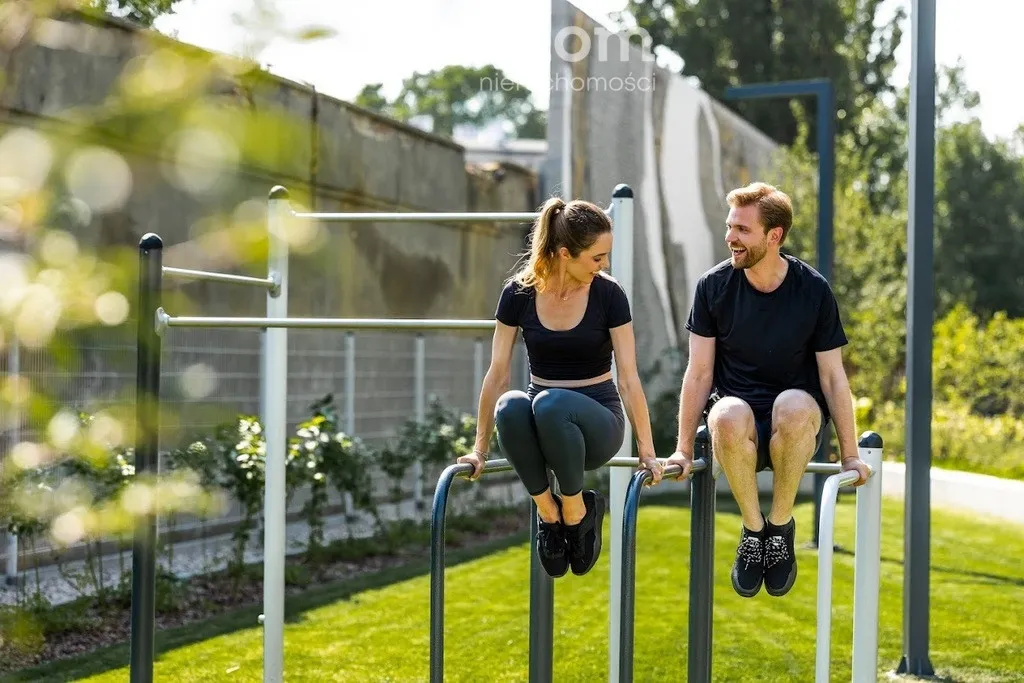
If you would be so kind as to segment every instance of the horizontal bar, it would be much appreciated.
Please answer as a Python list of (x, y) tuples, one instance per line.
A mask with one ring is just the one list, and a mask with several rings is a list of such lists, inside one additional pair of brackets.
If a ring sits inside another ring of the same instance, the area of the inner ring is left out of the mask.
[(810, 95), (819, 95), (827, 90), (830, 84), (829, 79), (809, 79), (802, 80), (732, 86), (725, 89), (724, 96), (728, 99), (750, 99), (780, 97), (792, 97)]
[(256, 317), (173, 317), (158, 311), (157, 328), (168, 327), (224, 328), (252, 328), (256, 329), (273, 328), (373, 330), (479, 330), (494, 329), (495, 320), (451, 319), (417, 319), (325, 318), (278, 318)]
[(385, 212), (292, 212), (294, 218), (327, 221), (352, 222), (532, 222), (540, 216), (539, 212)]
[(167, 267), (163, 267), (162, 271), (164, 275), (178, 278), (249, 285), (255, 285), (267, 288), (273, 288), (277, 284), (270, 278), (262, 278), (247, 276), (213, 272)]
[[(494, 459), (485, 461), (484, 473), (509, 471), (513, 469), (510, 463), (505, 459)], [(632, 457), (615, 456), (605, 465), (609, 467), (622, 467), (639, 468), (639, 458)], [(704, 458), (694, 461), (692, 466), (691, 473), (704, 470), (708, 466)], [(463, 477), (472, 472), (472, 466), (468, 464), (459, 465), (458, 475)], [(665, 476), (677, 475), (680, 470), (679, 465), (670, 465), (665, 468)]]

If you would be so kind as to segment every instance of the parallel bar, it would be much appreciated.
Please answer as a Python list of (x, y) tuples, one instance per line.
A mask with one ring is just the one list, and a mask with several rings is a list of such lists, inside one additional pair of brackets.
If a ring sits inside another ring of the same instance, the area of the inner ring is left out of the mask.
[(444, 588), (445, 552), (444, 533), (447, 501), (451, 486), (456, 476), (460, 474), (464, 475), (472, 471), (472, 465), (449, 465), (441, 474), (434, 492), (431, 521), (430, 590), (430, 683), (443, 683), (444, 677)]
[[(714, 543), (716, 492), (714, 468), (708, 467), (694, 473), (691, 486), (691, 528), (689, 572), (688, 683), (710, 683), (712, 667), (714, 571)], [(707, 463), (712, 463), (712, 447), (708, 430), (705, 426), (700, 426), (695, 439), (695, 457)]]
[(176, 317), (168, 316), (164, 313), (159, 319), (159, 323), (167, 327), (228, 328), (255, 328), (329, 329), (372, 330), (469, 330), (494, 329), (495, 320), (441, 319), (384, 319), (350, 318), (224, 317)]
[(539, 523), (536, 504), (531, 500), (530, 568), (529, 667), (529, 683), (551, 683), (553, 676), (554, 595), (554, 586), (553, 579), (544, 569), (535, 550)]
[(540, 216), (539, 212), (375, 212), (356, 212), (348, 213), (326, 212), (321, 213), (311, 212), (291, 212), (293, 218), (326, 221), (353, 222), (532, 222)]
[(213, 272), (167, 267), (163, 267), (163, 274), (174, 278), (206, 281), (258, 286), (269, 289), (275, 288), (276, 284), (273, 279)]
[[(160, 304), (162, 285), (162, 242), (159, 236), (148, 232), (139, 242), (139, 288), (137, 338), (136, 421), (135, 471), (138, 478), (143, 479), (158, 474), (161, 339), (148, 321)], [(149, 512), (135, 517), (132, 559), (132, 586), (130, 652), (130, 683), (152, 683), (155, 649), (156, 544), (157, 525), (155, 513)]]
[(817, 621), (815, 677), (816, 683), (829, 683), (832, 595), (832, 580), (833, 568), (835, 511), (839, 487), (853, 483), (860, 477), (856, 470), (830, 476), (826, 479), (823, 491), (819, 534), (817, 600)]
[(932, 346), (934, 310), (935, 114), (936, 23), (936, 0), (913, 0), (911, 7), (911, 47), (907, 247), (908, 277), (906, 312), (906, 372), (905, 425), (906, 442), (903, 620), (903, 655), (896, 672), (920, 676), (935, 675), (929, 654), (930, 626), (930, 472), (932, 461), (931, 429), (932, 411)]
[(855, 533), (855, 553), (852, 666), (852, 683), (872, 683), (877, 680), (878, 666), (879, 605), (880, 596), (881, 526), (883, 455), (881, 436), (873, 432), (865, 432), (859, 440), (859, 457), (871, 468), (873, 473), (869, 481), (860, 487), (857, 494)]
[[(21, 578), (18, 565), (19, 553), (18, 535), (8, 532), (7, 539), (5, 579), (5, 584), (11, 586), (21, 586)], [(16, 338), (10, 342), (8, 349), (8, 363), (7, 372), (9, 380), (20, 376), (20, 343)], [(22, 410), (19, 403), (12, 403), (13, 417), (9, 434), (9, 444), (18, 444), (21, 440)]]

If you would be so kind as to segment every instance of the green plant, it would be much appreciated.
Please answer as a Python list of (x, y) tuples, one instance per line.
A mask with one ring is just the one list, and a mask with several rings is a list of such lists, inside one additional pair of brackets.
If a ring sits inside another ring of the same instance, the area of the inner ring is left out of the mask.
[(255, 416), (242, 415), (233, 423), (217, 427), (213, 450), (218, 456), (221, 486), (232, 494), (242, 507), (243, 519), (233, 530), (233, 553), (229, 565), (230, 571), (239, 572), (245, 565), (245, 553), (251, 534), (257, 529), (260, 512), (262, 508), (265, 479), (265, 465), (266, 451), (265, 436), (259, 420)]

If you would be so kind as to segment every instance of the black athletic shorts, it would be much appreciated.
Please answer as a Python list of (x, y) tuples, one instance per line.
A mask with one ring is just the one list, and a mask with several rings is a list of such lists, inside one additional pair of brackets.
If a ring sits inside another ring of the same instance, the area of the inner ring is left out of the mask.
[[(764, 414), (759, 414), (754, 410), (755, 429), (757, 440), (757, 458), (755, 471), (759, 472), (771, 468), (770, 441), (772, 431), (771, 410)], [(816, 437), (815, 448), (815, 454), (821, 446), (829, 427), (830, 420), (821, 412), (821, 425)], [(704, 412), (705, 424), (712, 406), (723, 397), (713, 392), (709, 399)]]

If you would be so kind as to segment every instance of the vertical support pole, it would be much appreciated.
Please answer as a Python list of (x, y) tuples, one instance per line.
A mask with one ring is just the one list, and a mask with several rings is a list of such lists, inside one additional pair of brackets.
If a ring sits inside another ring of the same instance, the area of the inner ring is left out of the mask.
[(572, 124), (573, 114), (573, 104), (572, 69), (571, 65), (566, 65), (562, 70), (566, 85), (563, 101), (562, 118), (562, 152), (561, 156), (562, 198), (567, 202), (572, 201), (573, 183), (573, 157), (572, 142), (573, 128)]
[(623, 554), (621, 597), (621, 611), (618, 683), (632, 683), (634, 674), (635, 592), (637, 520), (639, 503), (645, 482), (650, 476), (650, 471), (642, 470), (632, 474), (625, 499), (622, 534)]
[[(9, 533), (7, 537), (5, 583), (14, 586), (19, 585), (20, 581), (18, 562), (19, 547), (17, 534)], [(20, 375), (20, 345), (16, 337), (11, 340), (8, 350), (8, 377), (14, 379)], [(19, 404), (14, 404), (10, 434), (12, 446), (20, 443), (20, 435), (22, 416)]]
[(716, 495), (715, 476), (710, 435), (706, 427), (701, 426), (695, 438), (694, 453), (695, 460), (703, 458), (708, 466), (693, 474), (691, 482), (691, 532), (688, 641), (688, 683), (710, 683), (712, 667), (715, 519)]
[[(608, 680), (612, 683), (618, 681), (619, 671), (621, 610), (622, 562), (623, 555), (622, 530), (625, 497), (630, 482), (631, 472), (628, 468), (612, 467), (610, 471), (609, 500), (611, 546), (610, 550), (609, 645)], [(613, 191), (612, 200), (613, 244), (611, 258), (612, 274), (622, 287), (631, 306), (633, 302), (633, 270), (634, 254), (633, 191), (628, 185), (620, 184)], [(631, 457), (633, 452), (631, 427), (627, 420), (622, 446), (616, 456)]]
[(473, 395), (478, 396), (482, 388), (482, 384), (484, 375), (483, 341), (478, 338), (474, 340), (474, 367), (473, 390)]
[(553, 676), (554, 586), (552, 577), (546, 573), (535, 550), (539, 521), (536, 504), (531, 500), (530, 581), (529, 683), (551, 683)]
[[(426, 352), (425, 347), (425, 338), (423, 334), (417, 334), (415, 340), (414, 365), (414, 402), (415, 420), (419, 423), (423, 423), (426, 419), (426, 392), (425, 369)], [(417, 512), (422, 504), (422, 489), (423, 471), (421, 462), (416, 461), (411, 469), (413, 474), (413, 499)]]
[[(817, 137), (819, 186), (818, 197), (818, 221), (817, 268), (821, 274), (829, 283), (833, 283), (834, 245), (834, 218), (835, 172), (834, 149), (835, 144), (834, 127), (834, 119), (836, 110), (834, 89), (831, 80), (823, 80), (817, 95)], [(820, 522), (821, 500), (826, 475), (816, 473), (813, 477), (814, 483), (814, 505), (813, 544), (817, 548)], [(828, 462), (830, 439), (825, 437), (814, 456), (816, 462)]]
[(936, 0), (913, 0), (911, 9), (912, 63), (910, 75), (909, 174), (907, 326), (906, 458), (905, 515), (904, 626), (903, 657), (896, 671), (919, 676), (935, 675), (929, 656), (930, 542), (930, 502), (932, 370), (934, 227), (935, 40)]
[[(266, 442), (265, 491), (264, 586), (263, 590), (264, 618), (264, 683), (279, 683), (283, 680), (285, 564), (286, 542), (286, 434), (287, 412), (287, 328), (270, 328), (265, 331), (266, 341), (263, 372), (266, 377), (265, 434)], [(286, 238), (288, 217), (290, 212), (287, 189), (277, 185), (270, 191), (268, 206), (269, 274), (279, 285), (267, 293), (267, 317), (287, 318), (289, 250)]]
[[(350, 437), (355, 436), (355, 405), (356, 383), (355, 348), (355, 340), (354, 333), (348, 331), (345, 338), (345, 366), (344, 397), (345, 431)], [(351, 515), (354, 508), (352, 493), (346, 492), (344, 498), (344, 508), (347, 515)]]
[[(156, 328), (156, 312), (161, 303), (162, 277), (162, 241), (158, 235), (148, 232), (139, 242), (139, 285), (137, 339), (136, 427), (135, 466), (137, 479), (147, 479), (158, 474), (159, 420), (161, 340)], [(156, 513), (151, 512), (136, 516), (134, 523), (130, 652), (130, 683), (152, 683), (155, 649)]]
[(852, 683), (872, 683), (877, 680), (880, 584), (882, 481), (883, 444), (881, 436), (874, 432), (864, 432), (859, 441), (859, 456), (872, 470), (872, 477), (858, 489), (856, 507), (852, 671)]

